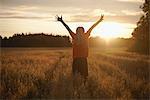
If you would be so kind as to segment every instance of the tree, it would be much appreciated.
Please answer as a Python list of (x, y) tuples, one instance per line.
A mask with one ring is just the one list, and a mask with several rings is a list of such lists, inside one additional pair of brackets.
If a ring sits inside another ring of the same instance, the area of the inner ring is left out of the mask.
[(4, 47), (70, 47), (71, 45), (70, 41), (69, 36), (61, 36), (57, 35), (59, 36), (50, 35), (42, 33), (36, 34), (30, 34), (26, 35), (28, 34), (25, 35), (23, 32), (22, 34), (15, 34), (11, 37), (7, 38), (8, 37), (4, 37), (1, 41), (1, 46)]
[(149, 54), (149, 42), (150, 44), (149, 35), (149, 29), (150, 13), (149, 9), (150, 1), (150, 0), (145, 0), (145, 1), (141, 7), (140, 5), (140, 7), (144, 13), (140, 18), (138, 22), (137, 21), (137, 26), (132, 33), (132, 37), (134, 40), (134, 44), (131, 49), (133, 51), (139, 52), (140, 53)]

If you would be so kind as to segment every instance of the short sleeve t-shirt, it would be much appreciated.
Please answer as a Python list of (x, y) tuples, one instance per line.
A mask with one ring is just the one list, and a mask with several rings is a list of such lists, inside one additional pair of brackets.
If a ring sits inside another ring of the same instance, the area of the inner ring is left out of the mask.
[(83, 33), (85, 34), (82, 34), (82, 36), (78, 36), (77, 34), (74, 34), (73, 38), (72, 36), (73, 40), (72, 43), (73, 43), (72, 47), (73, 45), (73, 58), (87, 57), (88, 57), (88, 41), (89, 35), (87, 33)]

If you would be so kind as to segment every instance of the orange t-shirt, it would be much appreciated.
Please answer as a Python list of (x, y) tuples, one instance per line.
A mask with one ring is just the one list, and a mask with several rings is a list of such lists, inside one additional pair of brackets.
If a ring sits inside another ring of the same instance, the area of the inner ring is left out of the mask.
[(73, 38), (72, 36), (73, 42), (72, 40), (73, 46), (73, 58), (86, 57), (88, 57), (88, 41), (89, 35), (87, 33), (83, 33), (85, 34), (81, 34), (83, 35), (79, 37), (77, 34), (74, 34)]

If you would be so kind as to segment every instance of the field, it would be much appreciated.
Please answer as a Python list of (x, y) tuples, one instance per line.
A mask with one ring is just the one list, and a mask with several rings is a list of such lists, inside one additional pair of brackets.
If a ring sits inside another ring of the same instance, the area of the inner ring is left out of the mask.
[[(148, 56), (128, 52), (123, 49), (108, 49), (104, 50), (98, 49), (90, 49), (88, 60), (88, 64), (89, 74), (87, 82), (84, 86), (83, 80), (79, 75), (73, 78), (71, 69), (72, 67), (72, 53), (71, 48), (1, 48), (1, 65), (0, 70), (1, 70), (0, 99), (17, 99), (21, 98), (28, 99), (35, 99), (39, 98), (46, 99), (75, 99), (79, 98), (90, 99), (113, 99), (111, 98), (120, 99), (149, 99), (150, 87), (150, 82), (149, 84), (150, 79), (149, 68), (150, 60)], [(75, 85), (73, 83), (75, 79)]]

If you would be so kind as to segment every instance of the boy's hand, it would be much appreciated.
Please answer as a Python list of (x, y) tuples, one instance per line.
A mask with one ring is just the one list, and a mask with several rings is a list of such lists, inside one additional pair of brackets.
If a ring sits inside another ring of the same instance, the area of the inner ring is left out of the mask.
[(99, 18), (100, 21), (104, 20), (104, 15), (101, 15), (100, 20)]
[(61, 21), (59, 22), (63, 21), (62, 16), (60, 18), (57, 14), (56, 17), (57, 21)]

